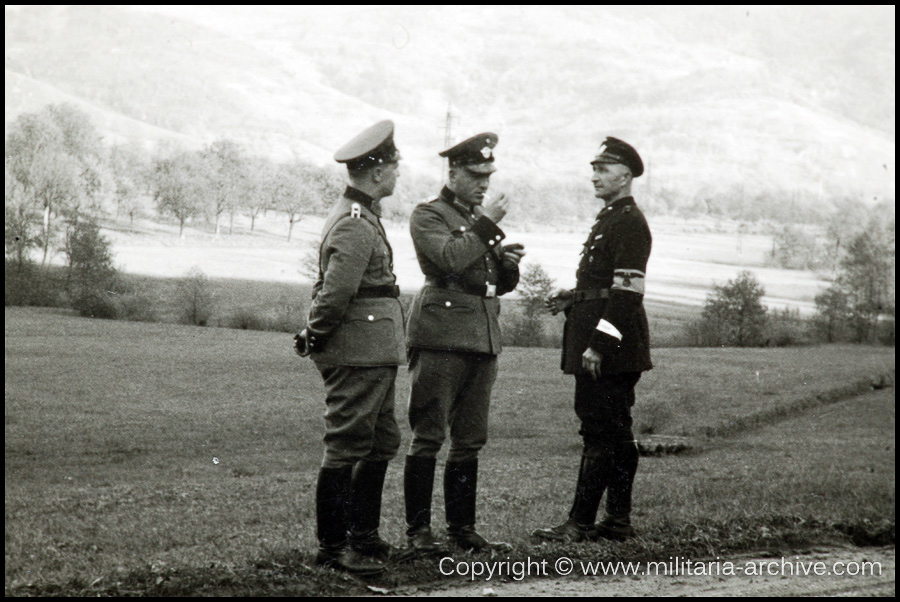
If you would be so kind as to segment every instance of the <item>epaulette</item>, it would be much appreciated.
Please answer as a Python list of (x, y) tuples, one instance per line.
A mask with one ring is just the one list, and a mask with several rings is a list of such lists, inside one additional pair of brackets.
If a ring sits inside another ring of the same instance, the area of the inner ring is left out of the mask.
[(354, 219), (359, 219), (363, 213), (361, 211), (362, 207), (358, 202), (354, 202), (351, 206), (350, 217)]

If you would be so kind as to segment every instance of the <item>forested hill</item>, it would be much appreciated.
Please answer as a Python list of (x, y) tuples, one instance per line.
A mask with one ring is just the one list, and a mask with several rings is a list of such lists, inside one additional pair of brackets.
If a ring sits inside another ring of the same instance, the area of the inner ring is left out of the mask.
[(371, 123), (388, 117), (397, 123), (397, 141), (412, 176), (439, 179), (441, 166), (435, 152), (443, 146), (446, 112), (451, 106), (453, 134), (491, 130), (500, 133), (497, 182), (510, 186), (528, 184), (544, 190), (588, 184), (589, 160), (605, 134), (619, 135), (635, 144), (650, 167), (647, 176), (638, 180), (638, 191), (659, 211), (691, 207), (745, 217), (751, 209), (786, 203), (818, 213), (848, 199), (869, 204), (895, 198), (895, 8), (819, 7), (618, 7), (336, 7), (33, 7), (5, 9), (5, 116), (7, 125), (21, 113), (37, 111), (48, 103), (68, 102), (87, 112), (109, 142), (138, 141), (150, 147), (171, 143), (196, 148), (225, 137), (274, 160), (300, 159), (326, 164), (334, 148)]

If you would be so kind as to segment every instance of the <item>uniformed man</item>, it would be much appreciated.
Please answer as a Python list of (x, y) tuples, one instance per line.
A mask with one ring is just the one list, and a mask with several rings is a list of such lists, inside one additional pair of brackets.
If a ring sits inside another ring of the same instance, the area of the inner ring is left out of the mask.
[(490, 394), (497, 371), (497, 355), (501, 350), (498, 297), (513, 290), (519, 279), (518, 263), (524, 254), (522, 245), (503, 245), (504, 233), (497, 225), (507, 212), (508, 200), (502, 195), (486, 201), (490, 177), (495, 170), (493, 150), (498, 140), (496, 133), (481, 133), (438, 154), (449, 159), (449, 182), (437, 197), (416, 207), (410, 217), (410, 227), (418, 262), (426, 278), (425, 285), (415, 298), (408, 323), (409, 366), (412, 380), (408, 414), (413, 436), (405, 466), (404, 483), (408, 542), (412, 551), (422, 554), (439, 554), (444, 550), (430, 530), (432, 492), (437, 454), (443, 445), (449, 425), (451, 443), (444, 474), (444, 488), (449, 540), (460, 549), (478, 551), (496, 546), (475, 531), (478, 452), (486, 442)]
[[(580, 420), (584, 446), (573, 505), (566, 521), (559, 526), (535, 531), (533, 535), (543, 539), (579, 541), (601, 538), (620, 540), (635, 536), (630, 519), (633, 482), (638, 463), (638, 452), (632, 431), (631, 409), (635, 400), (634, 388), (643, 371), (651, 369), (647, 318), (643, 306), (645, 271), (651, 248), (651, 236), (646, 220), (631, 195), (632, 179), (644, 173), (641, 158), (633, 147), (617, 138), (607, 137), (592, 163), (595, 195), (606, 203), (598, 215), (585, 244), (576, 277), (576, 289), (557, 292), (546, 301), (552, 313), (565, 312), (562, 370), (575, 376), (575, 411)], [(606, 495), (606, 514), (599, 524), (594, 524), (604, 491)]]
[(392, 250), (380, 220), (380, 200), (394, 192), (400, 157), (393, 140), (393, 122), (382, 121), (358, 135), (334, 154), (336, 162), (347, 164), (350, 183), (325, 221), (319, 255), (319, 274), (312, 292), (312, 300), (306, 328), (296, 337), (296, 348), (301, 355), (310, 355), (324, 379), (326, 394), (324, 454), (316, 491), (317, 534), (319, 545), (316, 564), (367, 576), (381, 572), (393, 548), (379, 536), (381, 497), (388, 461), (395, 456), (401, 440), (394, 413), (395, 379), (399, 364), (405, 360), (404, 324), (392, 258)]

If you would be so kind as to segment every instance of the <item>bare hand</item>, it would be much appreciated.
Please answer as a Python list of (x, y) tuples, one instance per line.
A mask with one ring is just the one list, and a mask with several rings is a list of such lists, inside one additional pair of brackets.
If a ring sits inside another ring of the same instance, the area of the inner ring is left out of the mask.
[(487, 201), (482, 207), (482, 214), (495, 223), (499, 223), (503, 218), (506, 215), (510, 201), (506, 198), (505, 194), (501, 194), (496, 197), (490, 198)]
[(301, 357), (306, 357), (310, 355), (309, 343), (308, 338), (308, 332), (306, 328), (298, 334), (294, 336), (294, 351)]
[(549, 310), (553, 315), (557, 315), (559, 313), (572, 306), (574, 302), (574, 291), (564, 289), (560, 289), (545, 300), (545, 308)]
[(596, 380), (600, 377), (601, 369), (602, 355), (589, 347), (584, 353), (582, 357), (582, 367), (591, 375), (594, 380)]

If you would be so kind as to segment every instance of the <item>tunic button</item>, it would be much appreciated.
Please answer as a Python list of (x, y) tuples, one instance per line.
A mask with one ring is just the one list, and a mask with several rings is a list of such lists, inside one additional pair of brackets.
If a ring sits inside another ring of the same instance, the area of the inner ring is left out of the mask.
[(460, 229), (461, 232), (465, 232), (466, 231), (466, 227), (465, 226), (461, 226)]
[(368, 315), (367, 319), (370, 321), (374, 321), (374, 316), (372, 315)]
[(495, 237), (497, 241), (501, 240), (501, 235), (496, 235), (496, 237)]
[(589, 262), (593, 262), (594, 258), (595, 257), (591, 256), (589, 258)]
[(493, 240), (489, 241), (489, 243), (492, 247), (495, 243), (495, 242), (496, 241)]
[(446, 307), (450, 307), (451, 306), (451, 302), (450, 301), (446, 301), (445, 304)]

